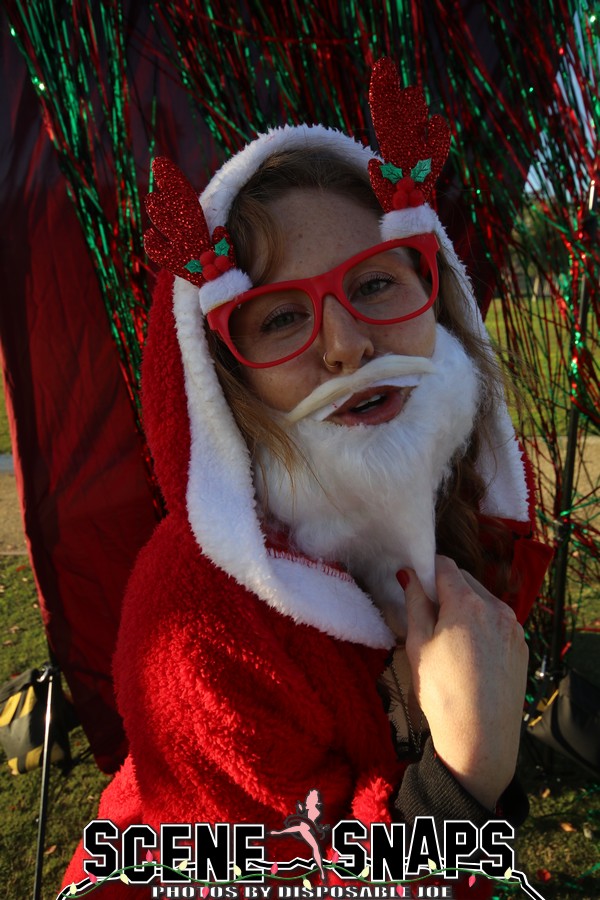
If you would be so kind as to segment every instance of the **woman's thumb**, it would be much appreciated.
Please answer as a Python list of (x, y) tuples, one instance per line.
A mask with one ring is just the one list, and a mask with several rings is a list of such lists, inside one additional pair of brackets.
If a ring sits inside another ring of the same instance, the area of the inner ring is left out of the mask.
[(404, 592), (406, 605), (408, 638), (409, 633), (413, 640), (420, 642), (431, 638), (436, 622), (436, 616), (434, 604), (427, 596), (414, 570), (407, 568), (401, 568), (396, 575), (397, 579)]

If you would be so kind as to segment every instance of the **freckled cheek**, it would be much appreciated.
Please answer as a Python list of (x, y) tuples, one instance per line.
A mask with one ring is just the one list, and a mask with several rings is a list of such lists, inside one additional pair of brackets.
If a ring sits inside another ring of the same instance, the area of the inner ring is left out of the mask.
[(435, 347), (435, 318), (429, 310), (424, 315), (405, 322), (379, 329), (375, 346), (382, 352), (428, 357), (432, 355)]
[(247, 370), (246, 382), (257, 396), (268, 406), (279, 411), (287, 412), (294, 408), (312, 389), (301, 371), (285, 371), (285, 365), (281, 367), (275, 367), (271, 370)]

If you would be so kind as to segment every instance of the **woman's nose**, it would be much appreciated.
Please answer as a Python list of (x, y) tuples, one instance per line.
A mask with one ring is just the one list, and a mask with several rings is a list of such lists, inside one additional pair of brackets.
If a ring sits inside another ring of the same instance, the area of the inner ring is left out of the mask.
[(368, 324), (354, 318), (350, 312), (332, 295), (327, 295), (323, 301), (323, 307), (321, 329), (319, 337), (321, 345), (328, 362), (328, 367), (340, 367), (340, 373), (349, 373), (359, 368), (365, 360), (374, 356), (375, 348), (371, 340)]

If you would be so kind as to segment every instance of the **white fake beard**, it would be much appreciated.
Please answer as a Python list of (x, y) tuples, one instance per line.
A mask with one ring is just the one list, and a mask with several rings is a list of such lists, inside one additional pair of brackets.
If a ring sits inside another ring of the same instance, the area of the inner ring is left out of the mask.
[[(278, 419), (310, 465), (298, 465), (293, 474), (293, 484), (285, 467), (264, 447), (256, 452), (261, 465), (255, 465), (255, 484), (258, 498), (268, 509), (268, 514), (289, 528), (291, 544), (311, 558), (340, 562), (370, 594), (392, 630), (404, 637), (406, 630), (404, 595), (395, 577), (400, 567), (414, 568), (428, 596), (435, 600), (435, 504), (454, 457), (466, 448), (472, 429), (480, 392), (478, 372), (458, 340), (438, 324), (435, 350), (430, 360), (416, 357), (385, 357), (386, 362), (395, 359), (406, 383), (407, 360), (413, 360), (417, 383), (398, 415), (384, 424), (345, 426), (319, 420), (318, 410), (291, 425), (284, 415)], [(371, 362), (359, 370), (362, 388)], [(392, 381), (379, 378), (379, 384)]]

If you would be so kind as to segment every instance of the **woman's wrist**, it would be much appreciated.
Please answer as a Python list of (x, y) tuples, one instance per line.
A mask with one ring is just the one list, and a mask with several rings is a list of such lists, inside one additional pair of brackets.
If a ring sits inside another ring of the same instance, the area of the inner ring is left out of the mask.
[(483, 807), (491, 813), (495, 812), (500, 798), (514, 776), (514, 770), (510, 773), (510, 777), (504, 777), (495, 770), (485, 766), (481, 761), (470, 765), (456, 766), (441, 755), (434, 749), (436, 757), (459, 785)]

